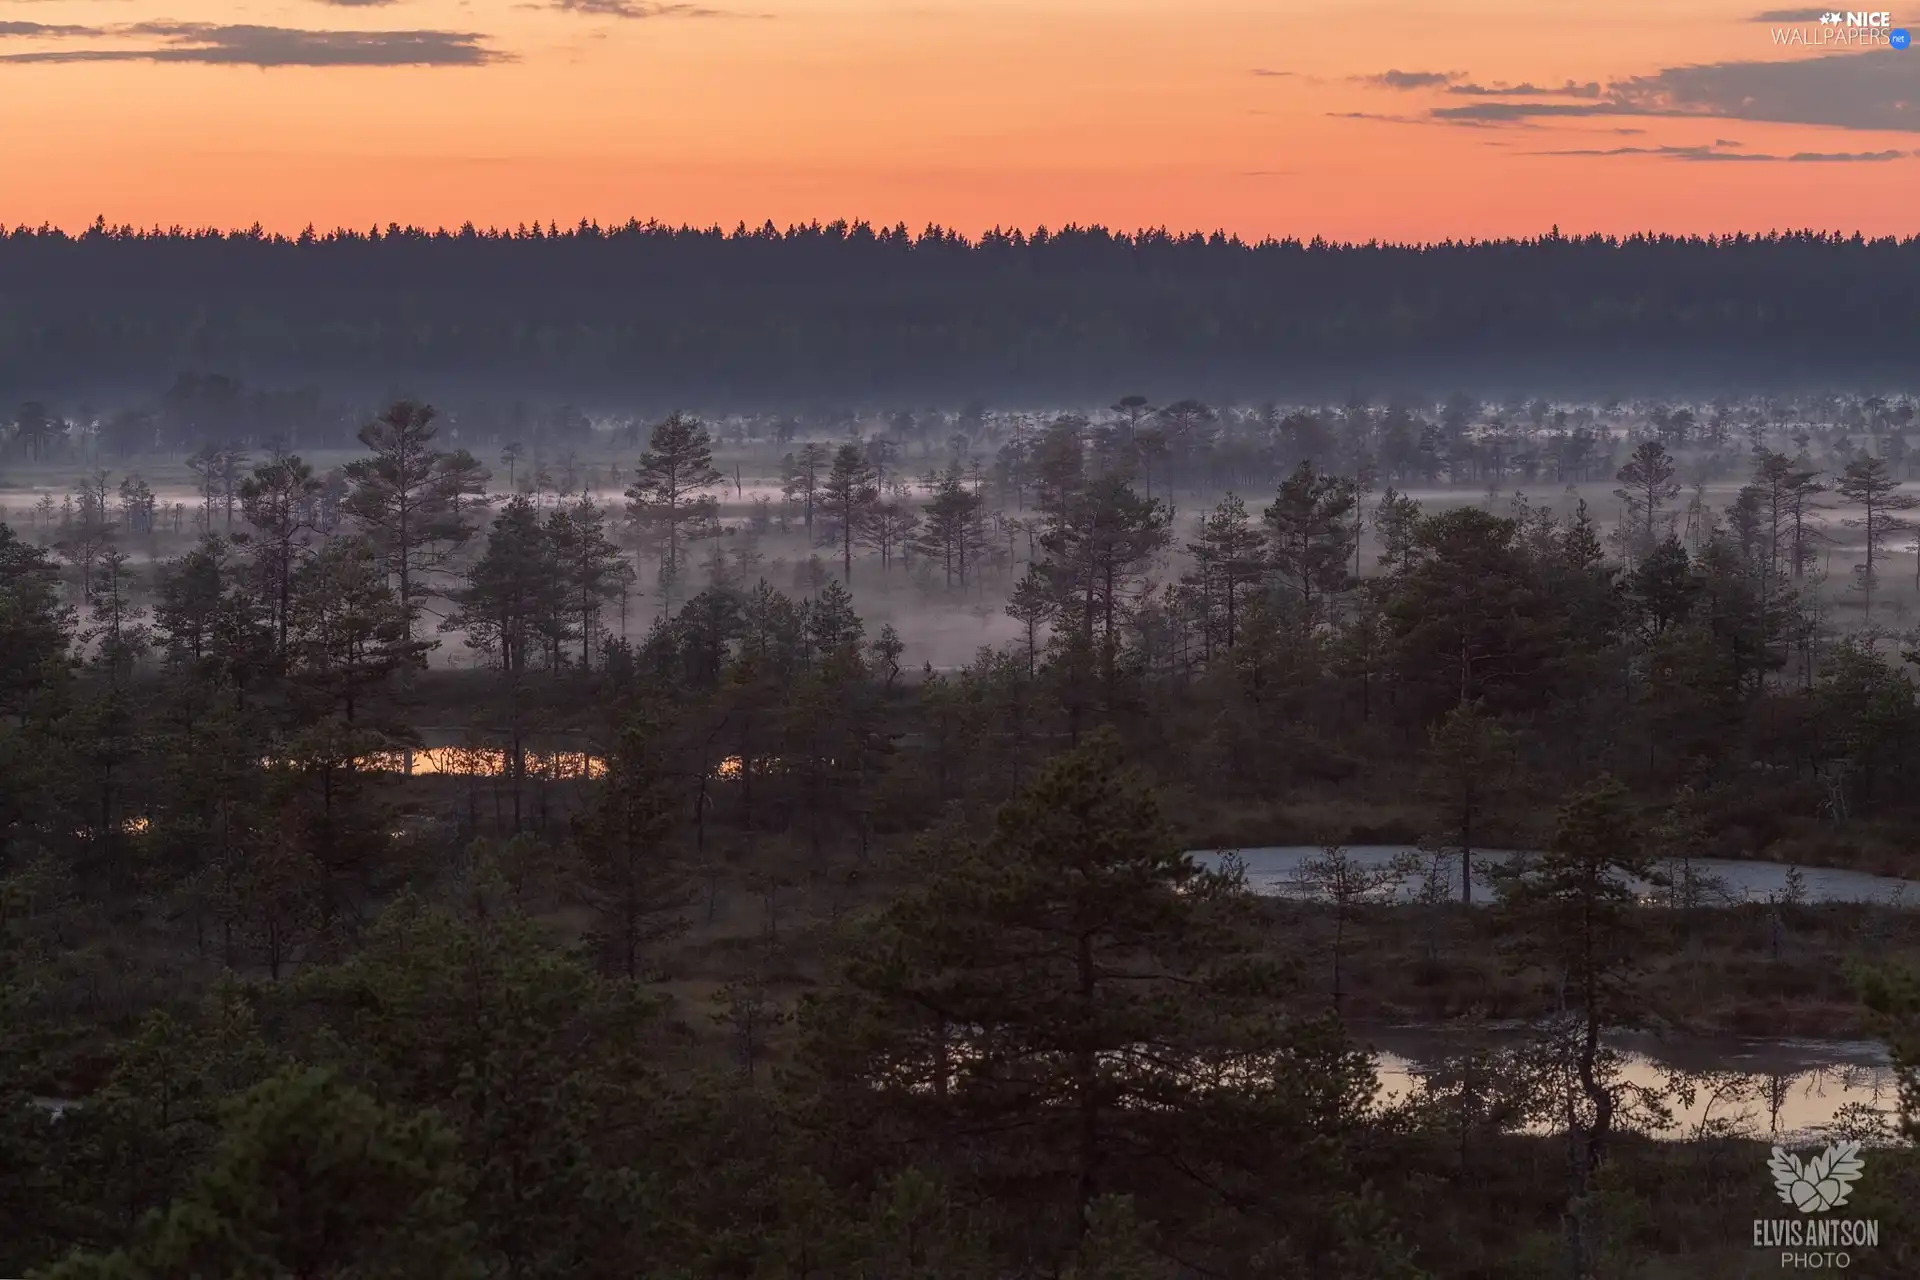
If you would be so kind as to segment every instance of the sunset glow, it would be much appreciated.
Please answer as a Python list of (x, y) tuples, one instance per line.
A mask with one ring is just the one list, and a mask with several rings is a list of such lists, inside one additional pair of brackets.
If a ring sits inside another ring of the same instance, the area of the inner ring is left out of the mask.
[(1371, 4), (1244, 0), (715, 0), (697, 5), (614, 0), (212, 3), (208, 0), (0, 0), (0, 163), (8, 174), (0, 220), (19, 222), (301, 226), (648, 219), (701, 224), (846, 218), (962, 228), (1083, 222), (1229, 229), (1248, 235), (1417, 238), (1594, 230), (1712, 231), (1800, 226), (1910, 234), (1919, 190), (1919, 53), (1782, 45), (1783, 20), (1750, 2), (1440, 0)]

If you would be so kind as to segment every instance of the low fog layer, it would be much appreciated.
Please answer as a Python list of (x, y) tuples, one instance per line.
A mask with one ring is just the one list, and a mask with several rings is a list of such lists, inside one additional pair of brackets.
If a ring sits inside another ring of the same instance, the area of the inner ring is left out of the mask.
[[(656, 620), (706, 590), (742, 595), (761, 583), (800, 600), (839, 583), (870, 629), (897, 632), (904, 670), (963, 667), (982, 649), (1041, 643), (1064, 604), (1009, 606), (1022, 579), (1060, 553), (1059, 486), (1109, 480), (1135, 523), (1109, 606), (1125, 620), (1151, 616), (1203, 647), (1217, 626), (1221, 521), (1244, 525), (1249, 583), (1289, 576), (1272, 555), (1297, 518), (1340, 525), (1303, 536), (1331, 539), (1349, 579), (1365, 579), (1392, 562), (1412, 503), (1428, 514), (1470, 504), (1509, 518), (1585, 520), (1630, 564), (1671, 538), (1697, 556), (1714, 538), (1779, 540), (1781, 485), (1794, 486), (1794, 547), (1770, 546), (1768, 558), (1836, 624), (1905, 628), (1920, 590), (1915, 538), (1900, 513), (1916, 409), (1911, 399), (1870, 395), (1671, 402), (1482, 402), (1459, 394), (1437, 403), (1215, 406), (1189, 399), (1159, 406), (1138, 395), (1084, 408), (991, 409), (982, 404), (871, 415), (843, 411), (663, 418), (491, 403), (431, 412), (416, 405), (421, 501), (442, 507), (443, 529), (419, 547), (409, 589), (435, 666), (490, 666), (501, 654), (464, 624), (457, 600), (488, 545), (487, 526), (514, 500), (561, 537), (586, 525), (605, 543), (585, 619), (552, 659), (593, 664), (607, 642), (638, 642)], [(167, 569), (211, 533), (243, 554), (262, 537), (253, 519), (284, 520), (296, 560), (349, 533), (379, 533), (380, 512), (353, 496), (378, 478), (357, 435), (373, 415), (307, 397), (254, 393), (233, 379), (182, 377), (161, 397), (103, 414), (85, 405), (21, 404), (6, 431), (0, 517), (66, 564), (73, 604), (96, 610), (98, 564), (109, 551), (124, 558), (128, 600), (150, 607)], [(297, 473), (284, 511), (248, 487), (291, 466)], [(1870, 460), (1890, 490), (1866, 501), (1846, 480)]]

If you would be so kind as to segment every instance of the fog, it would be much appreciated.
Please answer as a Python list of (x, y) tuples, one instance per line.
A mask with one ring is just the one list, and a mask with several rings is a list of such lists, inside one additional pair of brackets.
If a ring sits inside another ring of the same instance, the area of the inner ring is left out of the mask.
[[(1049, 440), (1074, 440), (1082, 475), (1116, 471), (1163, 508), (1160, 544), (1128, 571), (1127, 607), (1144, 607), (1194, 572), (1191, 544), (1201, 517), (1230, 492), (1243, 498), (1255, 527), (1281, 481), (1300, 467), (1357, 480), (1355, 571), (1363, 578), (1382, 572), (1381, 500), (1391, 490), (1433, 512), (1472, 504), (1500, 516), (1575, 518), (1583, 507), (1617, 558), (1632, 559), (1620, 470), (1638, 441), (1660, 440), (1673, 462), (1672, 490), (1655, 514), (1656, 536), (1672, 535), (1694, 552), (1722, 533), (1763, 449), (1789, 457), (1826, 487), (1810, 517), (1816, 541), (1795, 586), (1816, 596), (1843, 630), (1869, 622), (1856, 574), (1866, 551), (1860, 510), (1830, 491), (1851, 461), (1878, 456), (1904, 491), (1914, 491), (1907, 441), (1916, 412), (1911, 397), (1862, 392), (1704, 401), (1553, 402), (1540, 398), (1369, 401), (1357, 395), (1337, 404), (1156, 404), (1139, 395), (1097, 404), (989, 408), (985, 401), (880, 411), (795, 406), (791, 413), (707, 415), (718, 482), (701, 487), (673, 603), (714, 585), (742, 589), (760, 580), (793, 597), (812, 596), (834, 581), (849, 589), (870, 640), (890, 624), (901, 636), (905, 672), (962, 667), (982, 649), (1022, 643), (1024, 632), (1005, 604), (1030, 560), (1043, 559), (1043, 451)], [(104, 496), (111, 537), (136, 568), (180, 555), (206, 533), (247, 534), (239, 488), (248, 469), (284, 450), (300, 455), (320, 482), (307, 545), (355, 526), (339, 509), (349, 463), (366, 453), (351, 440), (371, 408), (244, 391), (226, 379), (188, 379), (153, 400), (109, 409), (28, 403), (15, 412), (0, 458), (0, 514), (27, 539), (57, 550), (75, 577), (69, 591), (83, 605), (72, 535), (89, 486)], [(570, 406), (478, 401), (442, 409), (436, 447), (472, 453), (491, 509), (518, 495), (546, 514), (587, 499), (600, 508), (633, 573), (630, 589), (607, 608), (606, 639), (638, 639), (670, 604), (661, 582), (664, 548), (627, 499), (654, 423), (638, 409), (587, 414)], [(838, 524), (816, 496), (811, 523), (795, 460), (815, 448), (817, 483), (847, 444), (865, 464), (872, 499), (924, 520), (943, 479), (973, 498), (961, 565), (905, 543), (880, 554), (864, 535), (848, 556)], [(1876, 551), (1876, 625), (1904, 628), (1920, 595), (1920, 565), (1911, 533), (1900, 527)], [(448, 615), (445, 598), (486, 541), (483, 535), (454, 550), (427, 584), (430, 626)], [(437, 632), (431, 663), (453, 668), (491, 661), (452, 630)]]

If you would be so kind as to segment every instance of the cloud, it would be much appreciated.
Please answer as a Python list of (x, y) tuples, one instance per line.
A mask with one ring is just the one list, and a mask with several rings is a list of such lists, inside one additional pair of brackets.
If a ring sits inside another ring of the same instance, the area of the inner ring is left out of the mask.
[(1919, 153), (1896, 150), (1883, 150), (1875, 152), (1846, 152), (1832, 153), (1798, 152), (1779, 158), (1787, 162), (1834, 163), (1881, 162), (1910, 157)]
[(1588, 157), (1605, 157), (1629, 155), (1654, 156), (1695, 163), (1876, 163), (1906, 158), (1914, 153), (1897, 150), (1828, 153), (1800, 152), (1787, 155), (1737, 152), (1721, 150), (1716, 146), (1689, 146), (1623, 147), (1599, 149), (1571, 149), (1529, 152), (1524, 154), (1543, 156)]
[(318, 0), (319, 3), (340, 7), (376, 7), (390, 5), (398, 2), (398, 0)]
[(650, 0), (551, 0), (545, 7), (561, 11), (583, 15), (637, 20), (655, 18), (703, 18), (736, 16), (723, 11), (689, 3), (657, 3)]
[(1484, 102), (1465, 106), (1434, 108), (1429, 114), (1434, 120), (1465, 124), (1482, 124), (1521, 123), (1539, 117), (1579, 117), (1628, 114), (1636, 115), (1648, 113), (1629, 108), (1626, 104), (1615, 102), (1577, 103), (1526, 103)]
[(1589, 99), (1597, 99), (1603, 90), (1598, 82), (1578, 83), (1568, 80), (1558, 88), (1537, 86), (1529, 82), (1511, 86), (1503, 85), (1485, 86), (1472, 82), (1448, 85), (1446, 92), (1450, 94), (1473, 96), (1560, 96)]
[(1391, 69), (1383, 73), (1353, 77), (1358, 82), (1382, 88), (1406, 90), (1444, 86), (1458, 79), (1465, 73), (1457, 72), (1426, 72)]
[(1511, 125), (1543, 119), (1606, 116), (1705, 118), (1813, 125), (1864, 131), (1920, 132), (1920, 63), (1905, 53), (1879, 50), (1769, 62), (1737, 61), (1676, 67), (1609, 83), (1597, 100), (1577, 102), (1481, 102), (1431, 109), (1431, 117), (1454, 124)]
[(1920, 65), (1908, 53), (1882, 50), (1770, 62), (1742, 61), (1680, 67), (1615, 83), (1608, 92), (1618, 101), (1649, 114), (1696, 115), (1757, 121), (1809, 124), (1859, 130), (1920, 132)]
[(1256, 77), (1272, 78), (1293, 77), (1298, 73), (1287, 70), (1277, 70), (1262, 68), (1253, 68), (1251, 74)]
[(1768, 10), (1755, 14), (1748, 20), (1752, 22), (1789, 24), (1802, 23), (1817, 23), (1824, 14), (1833, 10), (1830, 8), (1795, 8)]
[(72, 25), (57, 25), (23, 21), (0, 21), (0, 37), (56, 38), (97, 37), (107, 33), (102, 28)]
[[(1460, 121), (1436, 119), (1431, 115), (1411, 116), (1354, 111), (1325, 113), (1328, 118), (1429, 126), (1445, 124), (1464, 125), (1473, 125), (1478, 122), (1467, 120)], [(1529, 129), (1542, 127), (1521, 122), (1510, 127)]]
[(1605, 157), (1635, 155), (1659, 156), (1687, 160), (1737, 159), (1767, 159), (1772, 157), (1721, 154), (1706, 146), (1622, 146), (1610, 148), (1584, 148), (1545, 150), (1525, 153), (1529, 155), (1571, 157)]
[(326, 31), (257, 26), (157, 21), (125, 25), (94, 34), (161, 39), (159, 47), (67, 49), (0, 55), (0, 62), (23, 63), (133, 62), (184, 63), (265, 67), (322, 67), (475, 66), (511, 60), (513, 56), (492, 50), (479, 43), (486, 37), (477, 33), (428, 30), (404, 31)]

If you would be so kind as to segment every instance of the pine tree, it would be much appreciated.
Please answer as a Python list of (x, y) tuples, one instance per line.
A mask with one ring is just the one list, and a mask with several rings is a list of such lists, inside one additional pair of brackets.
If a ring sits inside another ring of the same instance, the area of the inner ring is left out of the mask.
[(64, 659), (72, 612), (60, 602), (57, 571), (42, 550), (22, 542), (11, 527), (0, 522), (0, 713), (22, 715), (31, 696), (45, 685)]
[(604, 606), (628, 593), (635, 574), (623, 552), (606, 535), (604, 512), (584, 493), (577, 502), (558, 509), (548, 517), (547, 532), (563, 577), (568, 606), (579, 625), (582, 669), (591, 670), (594, 639), (599, 633), (599, 617)]
[(92, 594), (93, 606), (88, 625), (78, 635), (82, 643), (98, 640), (97, 663), (107, 674), (111, 686), (118, 687), (132, 674), (135, 664), (147, 651), (152, 635), (143, 620), (146, 610), (133, 604), (132, 595), (135, 584), (128, 557), (116, 547), (108, 546), (96, 561)]
[(843, 582), (850, 585), (852, 552), (856, 542), (862, 539), (864, 524), (879, 495), (874, 469), (863, 452), (855, 445), (845, 444), (837, 450), (822, 489), (821, 504), (838, 524), (837, 535), (843, 555)]
[(1243, 500), (1230, 492), (1200, 522), (1197, 541), (1187, 544), (1197, 566), (1185, 580), (1207, 601), (1208, 640), (1211, 647), (1216, 619), (1222, 647), (1231, 652), (1237, 639), (1240, 611), (1245, 595), (1256, 587), (1269, 570), (1263, 534), (1253, 526)]
[[(802, 1004), (805, 1059), (833, 1104), (862, 1119), (849, 1136), (878, 1124), (888, 1149), (943, 1153), (980, 1193), (1061, 1228), (1045, 1246), (1067, 1253), (1100, 1228), (1102, 1197), (1126, 1189), (1146, 1167), (1190, 1168), (1195, 1189), (1230, 1201), (1241, 1186), (1305, 1202), (1341, 1193), (1312, 1136), (1331, 1137), (1360, 1119), (1372, 1086), (1366, 1059), (1325, 1026), (1282, 1025), (1271, 1002), (1276, 974), (1254, 955), (1238, 891), (1181, 854), (1150, 786), (1122, 763), (1118, 738), (1106, 729), (1054, 762), (999, 814), (984, 842), (938, 839), (921, 849), (926, 878), (867, 933), (837, 987)], [(1281, 1149), (1304, 1163), (1278, 1173), (1270, 1157)]]
[(923, 522), (911, 545), (918, 554), (941, 565), (946, 586), (951, 590), (956, 581), (964, 589), (968, 582), (968, 573), (985, 551), (985, 530), (981, 520), (984, 504), (979, 495), (967, 489), (955, 464), (940, 477), (934, 493), (924, 511)]
[(247, 1092), (227, 1124), (218, 1147), (194, 1189), (143, 1226), (134, 1245), (110, 1255), (79, 1255), (45, 1273), (54, 1280), (95, 1280), (144, 1275), (312, 1276), (353, 1275), (372, 1280), (395, 1280), (426, 1275), (477, 1280), (487, 1274), (473, 1245), (473, 1229), (462, 1217), (462, 1181), (455, 1137), (431, 1114), (408, 1118), (377, 1103), (327, 1070), (288, 1068)]
[(1913, 528), (1913, 523), (1900, 514), (1920, 506), (1920, 500), (1900, 492), (1900, 482), (1889, 473), (1883, 459), (1868, 454), (1849, 464), (1836, 488), (1840, 495), (1861, 509), (1861, 516), (1843, 519), (1843, 525), (1863, 531), (1864, 559), (1855, 568), (1856, 589), (1863, 593), (1866, 615), (1870, 621), (1873, 595), (1879, 576), (1877, 562), (1884, 560), (1882, 549), (1889, 538)]
[(1377, 560), (1381, 566), (1396, 572), (1404, 572), (1411, 564), (1417, 526), (1421, 516), (1421, 505), (1417, 500), (1399, 493), (1390, 485), (1375, 508), (1374, 523), (1382, 547)]
[(296, 563), (307, 550), (314, 527), (312, 501), (321, 488), (309, 465), (296, 455), (276, 454), (247, 477), (238, 490), (243, 512), (254, 532), (255, 562), (275, 635), (275, 654), (284, 660), (287, 648)]
[(1387, 606), (1401, 678), (1424, 691), (1435, 716), (1456, 704), (1488, 697), (1490, 710), (1500, 711), (1504, 702), (1542, 696), (1538, 675), (1554, 654), (1540, 578), (1533, 562), (1520, 548), (1516, 523), (1464, 506), (1420, 520), (1412, 566), (1400, 576)]
[(1042, 629), (1054, 619), (1058, 611), (1058, 605), (1049, 582), (1039, 566), (1029, 562), (1026, 572), (1015, 586), (1006, 609), (1006, 614), (1021, 624), (1029, 680), (1035, 676)]
[(96, 561), (113, 541), (116, 529), (106, 509), (107, 474), (99, 470), (83, 481), (74, 494), (74, 517), (64, 525), (61, 537), (54, 542), (54, 549), (78, 570), (83, 604), (92, 604)]
[(863, 544), (878, 552), (881, 558), (883, 575), (890, 569), (896, 555), (904, 559), (913, 543), (920, 524), (920, 516), (900, 502), (882, 502), (873, 507), (860, 532)]
[(1511, 735), (1485, 714), (1476, 702), (1457, 704), (1431, 731), (1423, 773), (1424, 788), (1440, 807), (1442, 819), (1439, 841), (1441, 849), (1458, 849), (1461, 872), (1462, 903), (1471, 904), (1476, 823), (1484, 817), (1489, 801), (1502, 790), (1513, 762), (1514, 749)]
[(396, 580), (397, 596), (411, 635), (422, 599), (432, 593), (430, 580), (475, 533), (474, 513), (485, 493), (486, 472), (465, 453), (456, 458), (434, 447), (436, 410), (427, 405), (405, 400), (396, 402), (358, 432), (358, 438), (374, 455), (348, 463), (344, 474), (353, 487), (341, 503), (342, 510), (359, 521), (375, 550)]
[(678, 795), (667, 769), (659, 720), (637, 715), (622, 727), (592, 811), (576, 826), (575, 843), (578, 850), (578, 891), (595, 914), (591, 937), (611, 972), (638, 980), (650, 951), (684, 927), (683, 913), (693, 896), (674, 841)]
[(804, 526), (810, 543), (813, 537), (815, 508), (820, 495), (822, 475), (830, 463), (831, 454), (825, 445), (815, 442), (808, 442), (796, 453), (787, 455), (783, 461), (783, 495), (787, 501), (802, 503)]
[(666, 535), (660, 569), (664, 608), (671, 614), (675, 588), (682, 577), (681, 544), (689, 525), (702, 517), (701, 495), (721, 481), (721, 473), (713, 466), (711, 437), (708, 428), (697, 420), (675, 412), (653, 429), (648, 450), (640, 458), (632, 486), (626, 491), (630, 513), (636, 522)]
[(516, 676), (530, 669), (542, 620), (555, 612), (563, 584), (547, 532), (531, 502), (521, 495), (509, 500), (489, 529), (486, 547), (468, 574), (467, 585), (452, 595), (458, 611), (441, 626), (466, 631), (469, 646), (496, 656), (504, 672)]
[(368, 699), (395, 671), (424, 662), (428, 642), (411, 638), (408, 616), (372, 546), (365, 538), (351, 535), (332, 539), (297, 573), (290, 671), (300, 696), (351, 724), (364, 717)]
[(216, 535), (208, 535), (197, 547), (178, 559), (159, 566), (156, 577), (155, 628), (162, 641), (169, 661), (193, 673), (210, 652), (214, 625), (225, 586), (226, 544)]
[(1575, 1274), (1585, 1276), (1586, 1225), (1592, 1179), (1607, 1153), (1620, 1101), (1606, 1079), (1603, 1037), (1611, 1030), (1631, 1023), (1641, 1010), (1630, 981), (1638, 963), (1640, 910), (1635, 883), (1657, 880), (1657, 873), (1634, 822), (1628, 795), (1618, 781), (1605, 777), (1570, 797), (1561, 810), (1548, 851), (1536, 858), (1521, 858), (1494, 871), (1518, 946), (1565, 975), (1567, 1000), (1579, 1020), (1570, 1047), (1570, 1068), (1584, 1105), (1571, 1113), (1572, 1183), (1568, 1218)]
[(1358, 502), (1353, 482), (1336, 476), (1317, 474), (1310, 462), (1302, 462), (1281, 485), (1275, 501), (1265, 509), (1270, 560), (1283, 585), (1298, 597), (1304, 616), (1311, 618), (1316, 603), (1328, 595), (1344, 591), (1351, 583), (1348, 570), (1354, 538), (1353, 514)]
[(468, 647), (493, 656), (501, 673), (508, 705), (510, 739), (506, 769), (512, 784), (515, 830), (520, 829), (524, 762), (524, 678), (536, 653), (551, 649), (550, 622), (568, 612), (563, 578), (548, 535), (531, 501), (520, 495), (509, 500), (489, 529), (486, 548), (469, 573), (467, 585), (451, 594), (456, 611), (441, 624), (444, 630), (464, 630)]
[(1628, 516), (1626, 533), (1630, 553), (1643, 554), (1657, 544), (1656, 526), (1661, 510), (1679, 494), (1680, 486), (1675, 478), (1675, 464), (1659, 440), (1649, 439), (1640, 443), (1615, 477), (1622, 485), (1615, 493), (1626, 504)]
[[(1073, 636), (1076, 660), (1060, 666), (1061, 673), (1088, 673), (1084, 659), (1097, 664), (1110, 706), (1114, 703), (1121, 642), (1119, 626), (1126, 600), (1144, 568), (1170, 538), (1170, 516), (1164, 503), (1139, 496), (1124, 476), (1104, 474), (1085, 480), (1073, 466), (1052, 465), (1042, 489), (1046, 527), (1040, 541), (1048, 556), (1043, 568), (1059, 606), (1061, 622)], [(1069, 707), (1078, 708), (1084, 699), (1076, 692)], [(1063, 450), (1067, 441), (1063, 434), (1054, 439)]]

